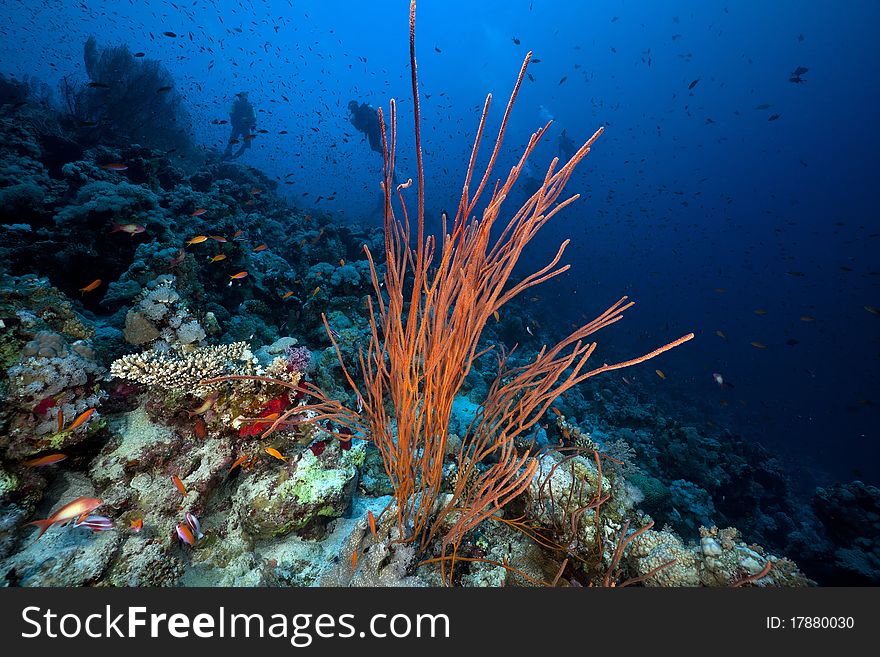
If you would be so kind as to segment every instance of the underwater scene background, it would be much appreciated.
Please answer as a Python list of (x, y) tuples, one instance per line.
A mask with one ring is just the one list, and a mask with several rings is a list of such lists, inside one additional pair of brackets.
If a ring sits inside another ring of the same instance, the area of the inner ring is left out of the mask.
[[(493, 93), (472, 187), (479, 183), (526, 52), (532, 54), (477, 216), (539, 128), (550, 122), (507, 198), (492, 238), (541, 186), (552, 158), (567, 162), (598, 128), (604, 128), (561, 195), (581, 194), (527, 242), (510, 284), (546, 266), (566, 239), (566, 272), (524, 292), (488, 317), (479, 342), (523, 365), (625, 296), (637, 302), (622, 321), (602, 330), (590, 367), (625, 361), (693, 332), (693, 340), (624, 371), (605, 372), (551, 400), (513, 447), (537, 467), (500, 515), (458, 534), (451, 530), (503, 455), (464, 465), (471, 428), (498, 372), (495, 354), (478, 357), (448, 412), (429, 533), (400, 515), (400, 482), (371, 435), (310, 416), (317, 390), (362, 413), (338, 359), (361, 384), (358, 353), (370, 343), (369, 298), (376, 299), (365, 244), (383, 272), (383, 151), (376, 109), (396, 98), (398, 126), (392, 185), (416, 180), (404, 193), (414, 222), (417, 180), (407, 1), (335, 3), (288, 0), (104, 2), (0, 2), (0, 494), (0, 579), (7, 585), (572, 585), (877, 585), (880, 581), (880, 512), (877, 391), (880, 384), (880, 229), (875, 210), (878, 80), (873, 28), (880, 16), (877, 2), (684, 2), (422, 1), (416, 30), (426, 229), (442, 245), (444, 219), (455, 217), (486, 93)], [(276, 382), (250, 380), (200, 381), (225, 376), (260, 376)]]

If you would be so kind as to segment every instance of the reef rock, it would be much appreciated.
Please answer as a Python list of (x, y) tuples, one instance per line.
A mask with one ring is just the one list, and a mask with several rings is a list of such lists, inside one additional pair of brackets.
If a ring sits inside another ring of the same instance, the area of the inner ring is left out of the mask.
[(363, 463), (365, 444), (361, 441), (354, 441), (359, 443), (344, 451), (336, 444), (328, 447), (317, 457), (312, 449), (304, 451), (298, 460), (290, 459), (286, 462), (245, 476), (233, 498), (233, 513), (239, 517), (246, 531), (253, 537), (264, 538), (295, 532), (321, 532), (328, 521), (342, 515), (350, 505), (357, 481), (358, 467)]

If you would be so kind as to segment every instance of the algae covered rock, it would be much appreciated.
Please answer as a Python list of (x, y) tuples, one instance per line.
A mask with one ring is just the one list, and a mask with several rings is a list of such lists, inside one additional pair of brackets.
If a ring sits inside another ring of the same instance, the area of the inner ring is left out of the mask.
[(233, 508), (248, 533), (257, 538), (266, 538), (293, 532), (316, 531), (320, 533), (328, 521), (341, 516), (350, 505), (357, 481), (358, 468), (363, 462), (365, 444), (359, 440), (351, 449), (342, 451), (336, 443), (317, 456), (311, 450), (306, 450), (297, 461), (291, 460), (245, 477), (233, 499)]

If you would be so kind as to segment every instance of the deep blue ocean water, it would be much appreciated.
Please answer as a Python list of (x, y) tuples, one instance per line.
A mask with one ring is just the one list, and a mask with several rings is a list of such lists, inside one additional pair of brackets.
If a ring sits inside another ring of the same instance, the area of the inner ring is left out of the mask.
[[(422, 0), (418, 10), (417, 39), (429, 227), (437, 229), (441, 210), (454, 211), (485, 94), (493, 92), (487, 138), (493, 136), (526, 51), (534, 55), (511, 119), (496, 174), (506, 173), (534, 129), (554, 119), (530, 169), (539, 178), (556, 152), (561, 130), (580, 144), (602, 125), (605, 132), (569, 184), (582, 199), (559, 215), (531, 246), (523, 266), (542, 266), (563, 239), (572, 239), (565, 258), (572, 270), (535, 292), (534, 311), (548, 337), (598, 313), (624, 293), (638, 302), (623, 321), (599, 335), (601, 360), (643, 352), (692, 330), (697, 338), (658, 362), (631, 373), (670, 416), (696, 425), (711, 424), (784, 453), (805, 488), (836, 480), (880, 483), (880, 396), (880, 223), (875, 206), (880, 91), (874, 30), (880, 16), (877, 2), (557, 2), (542, 0), (471, 2)], [(223, 120), (236, 92), (247, 90), (258, 113), (258, 127), (266, 130), (242, 160), (292, 184), (280, 186), (294, 204), (336, 214), (344, 220), (378, 223), (380, 159), (348, 122), (346, 105), (352, 99), (384, 107), (397, 97), (400, 117), (399, 176), (415, 176), (408, 60), (408, 1), (318, 2), (293, 0), (121, 2), (4, 0), (0, 5), (0, 71), (36, 77), (54, 87), (67, 74), (83, 79), (82, 46), (90, 34), (102, 45), (124, 43), (167, 66), (185, 97), (198, 143), (222, 148), (229, 132)], [(735, 386), (720, 388), (713, 372)]]

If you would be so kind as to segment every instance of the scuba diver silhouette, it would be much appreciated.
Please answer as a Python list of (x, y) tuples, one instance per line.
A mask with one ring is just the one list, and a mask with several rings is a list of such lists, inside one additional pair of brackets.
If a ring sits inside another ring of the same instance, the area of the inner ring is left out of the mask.
[[(384, 157), (382, 138), (381, 124), (378, 111), (367, 103), (359, 103), (355, 100), (351, 100), (348, 104), (349, 116), (349, 120), (355, 129), (364, 134), (368, 141), (371, 149)], [(396, 171), (392, 171), (392, 183), (397, 186), (397, 178)]]
[(567, 160), (569, 160), (578, 150), (574, 141), (574, 140), (567, 136), (565, 128), (564, 128), (558, 138), (558, 152), (559, 156)]
[(369, 142), (371, 150), (383, 155), (381, 127), (378, 111), (371, 106), (365, 103), (358, 104), (357, 100), (351, 100), (348, 105), (350, 122), (357, 130), (365, 135)]
[[(254, 109), (248, 98), (248, 92), (241, 92), (236, 95), (236, 99), (231, 106), (229, 114), (231, 127), (230, 137), (223, 155), (223, 159), (235, 159), (239, 157), (249, 148), (254, 137), (253, 131), (256, 125), (256, 117)], [(233, 155), (232, 149), (233, 145), (238, 143), (242, 144)]]

